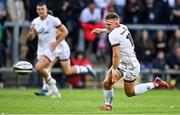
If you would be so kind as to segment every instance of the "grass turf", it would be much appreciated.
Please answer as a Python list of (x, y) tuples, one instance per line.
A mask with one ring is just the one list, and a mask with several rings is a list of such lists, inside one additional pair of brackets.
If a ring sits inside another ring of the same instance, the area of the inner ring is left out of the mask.
[(36, 90), (32, 89), (24, 90), (12, 89), (3, 89), (5, 90), (0, 90), (0, 114), (147, 114), (159, 114), (180, 114), (180, 91), (176, 90), (172, 91), (164, 90), (155, 90), (145, 93), (145, 94), (133, 97), (126, 97), (123, 91), (124, 90), (115, 90), (115, 96), (113, 102), (113, 110), (111, 111), (101, 111), (97, 108), (102, 105), (103, 105), (103, 91), (101, 90), (85, 89), (87, 90), (70, 90), (66, 89), (61, 91), (62, 95), (62, 99), (52, 99), (49, 97), (41, 97), (35, 96), (33, 92)]

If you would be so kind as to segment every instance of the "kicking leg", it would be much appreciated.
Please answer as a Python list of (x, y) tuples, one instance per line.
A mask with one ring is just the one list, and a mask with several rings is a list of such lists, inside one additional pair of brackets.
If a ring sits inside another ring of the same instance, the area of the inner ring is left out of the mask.
[(161, 78), (154, 78), (156, 79), (152, 82), (146, 83), (142, 83), (138, 85), (135, 86), (135, 80), (131, 81), (124, 80), (124, 86), (125, 92), (128, 97), (130, 97), (141, 94), (145, 92), (155, 88), (158, 87), (166, 87), (168, 84), (160, 79)]
[[(80, 70), (75, 67), (77, 66), (71, 66), (70, 60), (69, 59), (67, 60), (60, 61), (61, 66), (65, 75), (79, 74), (80, 72)], [(87, 71), (85, 70), (84, 69), (84, 68), (83, 67), (82, 71)]]

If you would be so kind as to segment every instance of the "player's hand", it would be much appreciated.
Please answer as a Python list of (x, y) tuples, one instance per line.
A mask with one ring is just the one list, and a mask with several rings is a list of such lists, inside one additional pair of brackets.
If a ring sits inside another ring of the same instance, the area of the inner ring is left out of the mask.
[(27, 36), (29, 40), (33, 40), (36, 34), (35, 28), (35, 24), (32, 24), (30, 27), (30, 29)]
[(35, 31), (35, 24), (32, 24), (30, 27), (30, 31), (33, 32)]
[(55, 43), (54, 41), (51, 45), (51, 50), (54, 51), (56, 49), (57, 45), (56, 41)]
[(100, 28), (96, 28), (92, 30), (91, 33), (91, 34), (96, 33), (98, 34), (102, 32), (102, 29)]
[(118, 78), (117, 73), (112, 73), (112, 83), (115, 83), (116, 82)]

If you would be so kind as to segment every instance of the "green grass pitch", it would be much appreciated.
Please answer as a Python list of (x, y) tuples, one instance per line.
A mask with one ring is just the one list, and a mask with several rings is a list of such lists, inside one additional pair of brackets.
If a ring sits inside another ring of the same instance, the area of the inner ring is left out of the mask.
[(49, 97), (38, 97), (34, 95), (34, 93), (35, 89), (22, 90), (14, 89), (2, 89), (4, 90), (0, 90), (0, 115), (9, 114), (129, 114), (133, 115), (134, 114), (138, 115), (141, 114), (147, 115), (172, 114), (180, 114), (180, 91), (176, 90), (172, 91), (166, 90), (155, 90), (147, 92), (145, 94), (134, 97), (126, 97), (123, 91), (123, 90), (116, 89), (115, 92), (115, 96), (113, 102), (113, 110), (111, 111), (101, 111), (97, 108), (102, 105), (104, 101), (103, 96), (103, 91), (101, 90), (90, 89), (80, 90), (69, 90), (67, 89), (61, 90), (62, 95), (62, 99), (52, 99)]

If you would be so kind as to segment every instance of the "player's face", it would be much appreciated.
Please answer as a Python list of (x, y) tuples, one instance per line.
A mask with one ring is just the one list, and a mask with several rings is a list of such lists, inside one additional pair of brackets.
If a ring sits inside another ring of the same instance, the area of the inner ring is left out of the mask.
[(41, 5), (43, 6), (37, 6), (36, 11), (37, 9), (37, 12), (40, 17), (43, 17), (47, 16), (47, 9), (46, 5)]
[(105, 20), (105, 26), (107, 29), (109, 34), (109, 32), (110, 32), (119, 25), (119, 21), (117, 20)]

